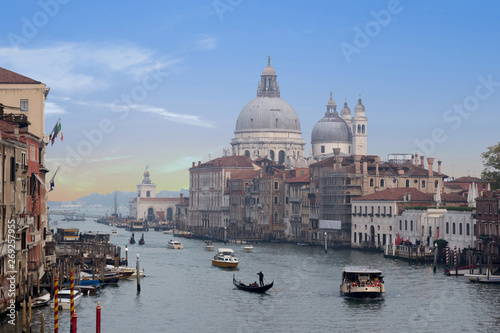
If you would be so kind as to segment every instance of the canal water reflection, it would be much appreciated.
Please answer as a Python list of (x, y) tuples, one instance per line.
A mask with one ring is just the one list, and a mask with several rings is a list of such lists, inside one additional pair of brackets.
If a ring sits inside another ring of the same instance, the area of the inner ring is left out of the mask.
[[(225, 245), (234, 249), (240, 260), (239, 269), (227, 270), (210, 265), (214, 252), (204, 251), (204, 241), (178, 238), (184, 245), (184, 250), (167, 249), (167, 241), (175, 237), (161, 232), (145, 232), (145, 245), (128, 245), (129, 266), (135, 266), (135, 255), (139, 251), (141, 267), (145, 268), (146, 277), (141, 282), (141, 293), (136, 293), (136, 281), (121, 281), (118, 286), (106, 286), (100, 296), (84, 296), (76, 309), (79, 332), (95, 332), (95, 309), (99, 301), (102, 308), (102, 332), (338, 332), (359, 332), (376, 331), (390, 332), (449, 331), (462, 332), (481, 331), (499, 331), (500, 286), (477, 285), (466, 282), (462, 277), (446, 277), (440, 269), (434, 274), (431, 266), (410, 265), (406, 262), (384, 258), (382, 254), (347, 250), (330, 250), (325, 255), (324, 248), (283, 243), (255, 244), (253, 253), (244, 253), (239, 245), (231, 244)], [(347, 265), (370, 265), (383, 270), (387, 293), (381, 300), (353, 300), (340, 297), (341, 269)], [(264, 272), (266, 281), (274, 281), (274, 288), (262, 295), (237, 290), (232, 283), (232, 274), (244, 282), (258, 281), (258, 271)], [(81, 231), (91, 230), (111, 233), (111, 227), (89, 221), (83, 223), (60, 222), (58, 227), (79, 227)], [(51, 308), (33, 310), (36, 332), (40, 314), (44, 313), (47, 330), (53, 328)], [(118, 228), (118, 235), (111, 235), (112, 243), (122, 247), (122, 253), (131, 233)], [(59, 316), (61, 332), (69, 332), (69, 312), (63, 310)], [(216, 243), (215, 247), (224, 247), (224, 243)]]

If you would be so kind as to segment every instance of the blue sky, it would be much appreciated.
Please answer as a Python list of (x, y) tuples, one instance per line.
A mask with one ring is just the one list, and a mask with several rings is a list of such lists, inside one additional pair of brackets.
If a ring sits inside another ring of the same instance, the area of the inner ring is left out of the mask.
[(479, 176), (482, 169), (481, 152), (500, 141), (498, 136), (500, 89), (498, 3), (493, 1), (476, 2), (454, 1), (265, 1), (231, 0), (182, 1), (96, 1), (42, 0), (2, 3), (4, 16), (1, 22), (0, 66), (43, 82), (52, 89), (46, 104), (46, 134), (50, 133), (58, 118), (62, 119), (64, 139), (47, 148), (47, 163), (51, 171), (62, 165), (56, 180), (56, 190), (50, 193), (49, 200), (72, 200), (92, 192), (107, 193), (117, 190), (133, 191), (147, 165), (159, 190), (178, 190), (189, 187), (188, 170), (192, 163), (221, 155), (224, 148), (229, 148), (239, 111), (255, 96), (261, 72), (270, 56), (280, 83), (281, 97), (293, 106), (299, 117), (308, 156), (311, 130), (324, 113), (330, 90), (340, 109), (346, 98), (352, 111), (361, 93), (368, 119), (368, 153), (386, 159), (388, 154), (420, 152), (443, 161), (443, 172), (456, 177), (468, 175)]

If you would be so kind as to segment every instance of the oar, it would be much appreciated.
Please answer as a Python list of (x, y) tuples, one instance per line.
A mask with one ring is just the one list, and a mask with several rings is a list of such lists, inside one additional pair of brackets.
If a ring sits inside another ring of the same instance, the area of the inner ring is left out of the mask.
[[(276, 289), (273, 287), (272, 287), (275, 292), (278, 293)], [(268, 285), (269, 283), (264, 277), (264, 281), (265, 280)]]

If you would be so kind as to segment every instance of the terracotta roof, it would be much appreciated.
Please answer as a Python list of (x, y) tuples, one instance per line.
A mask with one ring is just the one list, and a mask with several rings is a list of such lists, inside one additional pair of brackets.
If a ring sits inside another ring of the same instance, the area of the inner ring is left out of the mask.
[(475, 177), (468, 176), (464, 177), (461, 177), (451, 181), (445, 183), (469, 183), (476, 182), (474, 183), (483, 182), (487, 182), (489, 181), (485, 180)]
[(441, 201), (444, 202), (459, 202), (466, 203), (468, 199), (463, 196), (456, 193), (441, 193)]
[(41, 84), (41, 82), (32, 79), (27, 77), (11, 71), (0, 67), (0, 84)]
[(411, 194), (409, 202), (418, 201), (433, 201), (433, 194), (424, 193), (414, 188), (390, 188), (382, 191), (377, 192), (365, 196), (351, 199), (354, 201), (375, 201), (379, 200), (384, 201), (388, 200), (391, 201), (403, 201), (406, 194)]
[(253, 179), (261, 176), (261, 170), (240, 170), (236, 171), (232, 171), (231, 174), (231, 180), (234, 180)]
[(201, 164), (193, 166), (192, 168), (197, 168), (218, 167), (253, 167), (253, 164), (251, 160), (248, 156), (225, 156), (223, 157), (217, 158)]
[(303, 174), (305, 175), (300, 175), (296, 177), (292, 178), (286, 180), (287, 183), (309, 183), (310, 179), (310, 177), (309, 172), (305, 173)]

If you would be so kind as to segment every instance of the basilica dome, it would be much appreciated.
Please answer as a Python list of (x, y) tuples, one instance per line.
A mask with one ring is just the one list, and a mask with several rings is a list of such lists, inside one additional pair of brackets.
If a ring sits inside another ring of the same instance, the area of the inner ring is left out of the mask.
[[(333, 100), (331, 92), (330, 95), (330, 100), (327, 105), (327, 111), (322, 119), (317, 122), (312, 131), (311, 136), (311, 144), (320, 143), (352, 143), (352, 133), (350, 127), (344, 119), (340, 118), (338, 113), (336, 110), (336, 104)], [(347, 103), (346, 102), (342, 111), (343, 113), (347, 107)]]

